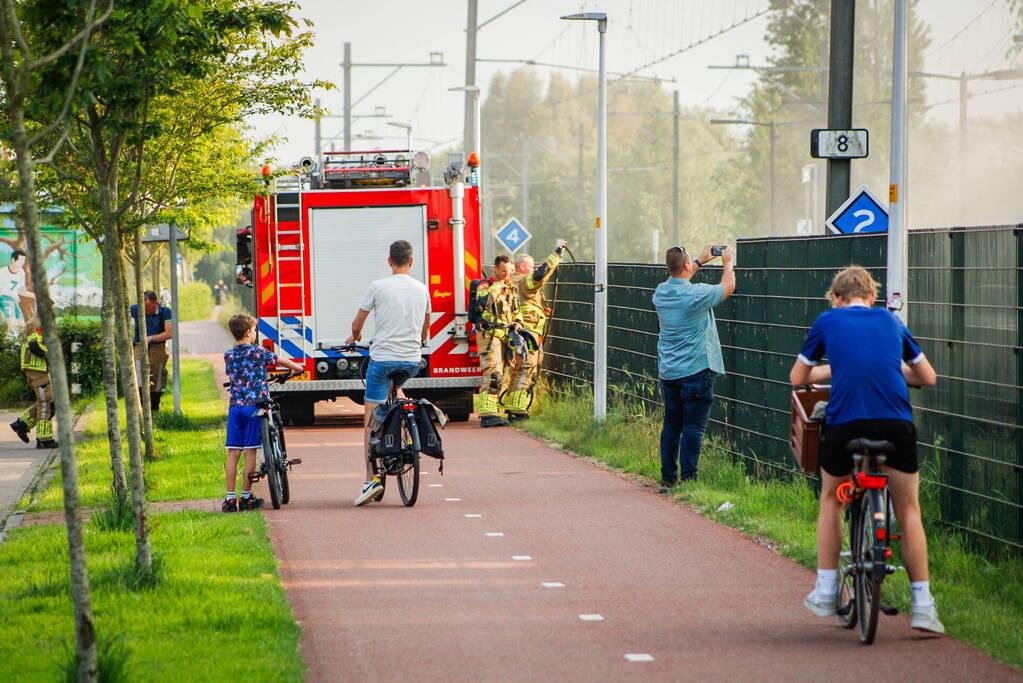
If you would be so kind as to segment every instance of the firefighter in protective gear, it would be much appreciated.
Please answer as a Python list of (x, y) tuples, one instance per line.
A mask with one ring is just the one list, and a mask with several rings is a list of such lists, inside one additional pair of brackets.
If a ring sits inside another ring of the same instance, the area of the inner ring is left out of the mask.
[(505, 255), (498, 255), (495, 259), (493, 282), (483, 281), (477, 286), (476, 301), (481, 310), (481, 319), (479, 341), (480, 362), (484, 373), (480, 390), (482, 398), (479, 414), (481, 427), (508, 426), (508, 422), (499, 416), (499, 406), (504, 374), (505, 349), (509, 341), (509, 332), (521, 328), (521, 317), (516, 290), (510, 279), (513, 272), (513, 267), (509, 257)]
[(56, 448), (58, 444), (54, 439), (53, 425), (52, 421), (54, 406), (46, 348), (39, 325), (38, 317), (33, 316), (25, 327), (20, 353), (21, 366), (27, 382), (35, 397), (35, 403), (10, 425), (21, 440), (28, 444), (30, 430), (36, 428), (36, 448)]
[(510, 363), (510, 374), (507, 392), (504, 396), (502, 402), (510, 420), (527, 419), (537, 374), (543, 358), (542, 346), (549, 322), (551, 311), (547, 306), (543, 292), (544, 286), (562, 261), (562, 253), (566, 244), (565, 240), (559, 240), (553, 253), (538, 267), (534, 267), (533, 258), (527, 254), (518, 255), (512, 280), (517, 291), (527, 352), (514, 355)]

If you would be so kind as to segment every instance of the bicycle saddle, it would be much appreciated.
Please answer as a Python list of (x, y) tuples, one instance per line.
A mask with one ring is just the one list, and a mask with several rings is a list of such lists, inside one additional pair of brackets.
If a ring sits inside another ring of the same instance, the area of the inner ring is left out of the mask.
[(410, 373), (402, 370), (395, 370), (387, 375), (388, 379), (392, 382), (395, 388), (399, 388), (410, 378)]
[(889, 454), (894, 453), (895, 447), (892, 442), (884, 440), (874, 440), (863, 438), (855, 438), (847, 443), (846, 450), (849, 453), (876, 454)]

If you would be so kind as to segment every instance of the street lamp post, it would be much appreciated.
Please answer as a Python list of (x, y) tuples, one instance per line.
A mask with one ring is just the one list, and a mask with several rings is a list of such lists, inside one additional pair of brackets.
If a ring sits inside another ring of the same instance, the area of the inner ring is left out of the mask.
[(608, 232), (606, 187), (607, 175), (606, 130), (606, 60), (605, 39), (607, 27), (607, 14), (603, 12), (583, 12), (562, 16), (561, 19), (596, 21), (599, 35), (598, 151), (597, 188), (597, 213), (595, 224), (597, 241), (595, 271), (594, 316), (594, 417), (599, 423), (606, 418), (607, 398), (607, 236)]
[(776, 126), (779, 125), (773, 120), (766, 122), (747, 120), (737, 120), (711, 119), (710, 124), (729, 124), (763, 126), (769, 128), (770, 132), (770, 188), (769, 192), (770, 218), (771, 233), (775, 235), (776, 219)]

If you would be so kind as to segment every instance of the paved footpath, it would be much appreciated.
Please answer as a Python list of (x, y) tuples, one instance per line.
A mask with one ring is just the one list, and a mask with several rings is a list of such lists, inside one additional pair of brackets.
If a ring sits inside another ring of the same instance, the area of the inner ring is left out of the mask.
[(11, 515), (21, 497), (37, 478), (43, 475), (45, 468), (57, 454), (53, 450), (35, 448), (34, 431), (29, 444), (24, 444), (7, 425), (21, 414), (17, 413), (0, 413), (0, 538), (7, 527), (19, 518)]
[(428, 459), (419, 502), (411, 509), (402, 506), (392, 478), (383, 501), (356, 509), (352, 502), (362, 481), (361, 434), (353, 419), (360, 409), (349, 403), (347, 424), (336, 414), (332, 424), (288, 429), (289, 454), (304, 460), (291, 474), (292, 502), (279, 511), (265, 509), (287, 596), (303, 629), (301, 645), (310, 681), (706, 680), (811, 681), (872, 676), (905, 681), (1020, 680), (1020, 675), (957, 641), (910, 630), (907, 616), (883, 617), (877, 642), (868, 649), (832, 619), (817, 619), (801, 603), (814, 574), (733, 531), (716, 524), (623, 477), (556, 450), (511, 429), (480, 430), (474, 423), (449, 426), (443, 434), (448, 460), (444, 477)]

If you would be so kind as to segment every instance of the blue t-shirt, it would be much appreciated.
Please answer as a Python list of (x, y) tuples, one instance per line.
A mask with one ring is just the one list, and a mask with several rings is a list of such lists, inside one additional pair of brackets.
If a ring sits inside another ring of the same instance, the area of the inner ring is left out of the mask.
[(277, 356), (268, 350), (257, 346), (246, 344), (238, 344), (224, 353), (226, 371), (230, 384), (230, 406), (253, 406), (270, 399), (267, 383), (268, 366), (277, 363)]
[(857, 420), (878, 419), (895, 419), (913, 421), (907, 385), (901, 371), (901, 361), (916, 363), (923, 359), (923, 353), (906, 326), (887, 309), (853, 305), (825, 311), (814, 321), (798, 359), (811, 366), (826, 355), (831, 365), (832, 385), (826, 412), (827, 424), (840, 424)]
[[(165, 322), (171, 321), (172, 317), (171, 309), (166, 307), (159, 307), (156, 313), (153, 314), (145, 313), (146, 325), (146, 336), (154, 336), (164, 332)], [(135, 343), (139, 342), (137, 319), (137, 305), (133, 304), (130, 308), (131, 317), (136, 321), (135, 328)]]
[(724, 299), (724, 289), (722, 285), (713, 285), (691, 282), (685, 279), (672, 277), (657, 286), (653, 298), (659, 321), (658, 358), (659, 379), (668, 380), (683, 378), (707, 369), (719, 374), (725, 374), (719, 338), (712, 308)]

